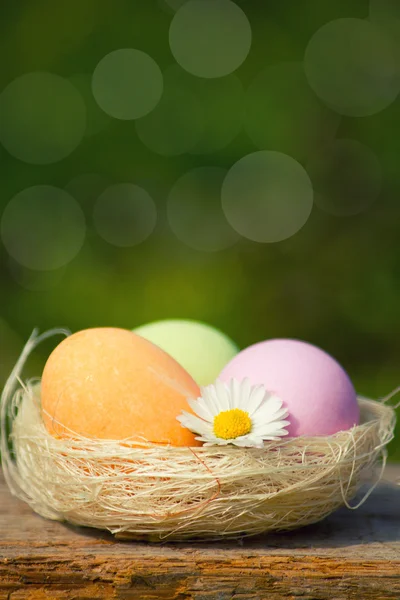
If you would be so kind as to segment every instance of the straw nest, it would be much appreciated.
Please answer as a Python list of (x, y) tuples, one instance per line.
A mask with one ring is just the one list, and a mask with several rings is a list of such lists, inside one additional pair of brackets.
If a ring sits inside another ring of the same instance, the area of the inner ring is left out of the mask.
[[(350, 504), (361, 484), (371, 479), (373, 468), (380, 462), (385, 463), (385, 446), (393, 438), (395, 411), (385, 404), (360, 398), (361, 425), (328, 437), (302, 437), (267, 443), (263, 449), (222, 446), (193, 448), (161, 447), (144, 443), (133, 448), (126, 439), (122, 442), (86, 439), (78, 436), (74, 439), (56, 439), (48, 433), (42, 421), (40, 406), (40, 383), (28, 382), (11, 395), (10, 401), (2, 406), (3, 451), (3, 470), (12, 493), (25, 501), (39, 514), (48, 518), (108, 530), (120, 537), (152, 540), (215, 539), (257, 534), (274, 530), (292, 529), (318, 521), (342, 505), (355, 509)], [(6, 416), (11, 417), (11, 434), (13, 452), (8, 451), (4, 439)]]

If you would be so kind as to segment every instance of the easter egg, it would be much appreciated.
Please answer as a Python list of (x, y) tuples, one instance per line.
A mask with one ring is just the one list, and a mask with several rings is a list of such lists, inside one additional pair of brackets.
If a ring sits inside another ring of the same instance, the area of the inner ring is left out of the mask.
[(219, 330), (204, 323), (190, 320), (171, 319), (154, 322), (140, 327), (134, 330), (135, 333), (156, 344), (170, 355), (183, 366), (199, 385), (204, 386), (213, 383), (224, 366), (238, 353), (239, 349), (231, 339)]
[(73, 437), (74, 433), (92, 438), (122, 440), (126, 438), (143, 438), (149, 442), (179, 446), (199, 446), (191, 432), (183, 428), (176, 419), (183, 409), (190, 411), (187, 402), (188, 397), (198, 397), (201, 391), (190, 375), (170, 356), (157, 346), (130, 331), (116, 328), (95, 328), (81, 331), (69, 336), (58, 345), (47, 360), (41, 380), (41, 397), (43, 421), (48, 431), (54, 436)]
[(234, 378), (240, 381), (247, 377), (253, 385), (262, 384), (268, 390), (278, 395), (289, 412), (287, 419), (291, 423), (287, 428), (290, 436), (315, 436), (330, 435), (350, 428), (359, 423), (359, 409), (355, 390), (349, 377), (337, 361), (321, 349), (305, 342), (288, 339), (274, 339), (255, 344), (240, 352), (222, 371), (219, 377), (223, 382)]

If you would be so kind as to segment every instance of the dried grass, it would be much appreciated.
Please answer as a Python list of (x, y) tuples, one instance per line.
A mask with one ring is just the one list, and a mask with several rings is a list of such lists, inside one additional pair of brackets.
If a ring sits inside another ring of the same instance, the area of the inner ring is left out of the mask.
[[(3, 467), (6, 479), (12, 493), (26, 502), (39, 514), (47, 518), (108, 530), (117, 536), (155, 541), (193, 539), (219, 539), (295, 528), (318, 521), (342, 505), (357, 509), (373, 490), (376, 482), (356, 506), (349, 505), (362, 484), (371, 479), (378, 462), (384, 468), (386, 457), (385, 445), (392, 439), (396, 419), (394, 409), (384, 404), (360, 398), (361, 424), (349, 430), (326, 437), (302, 437), (267, 443), (264, 448), (210, 447), (182, 448), (157, 446), (136, 440), (111, 441), (86, 439), (76, 435), (70, 439), (57, 439), (49, 434), (42, 421), (40, 402), (40, 382), (30, 381), (13, 390), (27, 355), (40, 339), (35, 337), (17, 365), (3, 393), (1, 413)], [(9, 418), (12, 422), (11, 437), (14, 449), (14, 457), (6, 446), (6, 424)]]

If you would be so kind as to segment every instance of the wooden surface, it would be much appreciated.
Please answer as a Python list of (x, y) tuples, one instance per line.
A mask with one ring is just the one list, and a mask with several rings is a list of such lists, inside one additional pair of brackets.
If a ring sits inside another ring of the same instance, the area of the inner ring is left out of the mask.
[(192, 600), (339, 600), (400, 599), (400, 487), (388, 482), (400, 479), (400, 466), (387, 468), (385, 480), (363, 506), (355, 511), (341, 509), (321, 523), (295, 531), (225, 543), (173, 544), (162, 545), (116, 541), (108, 533), (86, 528), (76, 528), (41, 518), (22, 502), (12, 497), (0, 475), (0, 599), (18, 600), (61, 599), (75, 600), (115, 598), (123, 600), (139, 599)]

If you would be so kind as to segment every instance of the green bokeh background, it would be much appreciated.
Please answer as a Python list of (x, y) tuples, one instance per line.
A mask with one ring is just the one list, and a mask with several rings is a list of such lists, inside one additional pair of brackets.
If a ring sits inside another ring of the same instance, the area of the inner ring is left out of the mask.
[[(87, 237), (80, 254), (58, 273), (20, 272), (18, 284), (5, 247), (0, 243), (0, 387), (4, 382), (32, 329), (65, 326), (73, 331), (94, 326), (114, 326), (132, 328), (157, 319), (178, 317), (202, 320), (220, 328), (243, 347), (266, 338), (291, 337), (313, 342), (334, 355), (349, 373), (359, 393), (372, 398), (383, 397), (399, 384), (400, 336), (400, 181), (399, 158), (400, 98), (374, 116), (358, 118), (340, 117), (335, 137), (352, 138), (369, 146), (379, 158), (383, 171), (383, 186), (379, 198), (363, 214), (337, 218), (315, 207), (307, 223), (296, 235), (279, 243), (262, 244), (243, 239), (227, 250), (209, 253), (191, 249), (173, 235), (166, 218), (166, 197), (173, 183), (188, 170), (202, 166), (231, 167), (239, 158), (258, 149), (243, 131), (225, 149), (206, 155), (159, 156), (146, 148), (138, 139), (133, 122), (114, 120), (105, 116), (102, 131), (87, 137), (71, 155), (59, 162), (44, 167), (20, 162), (0, 146), (0, 215), (11, 198), (19, 191), (30, 186), (44, 184), (65, 187), (72, 178), (92, 172), (107, 181), (138, 183), (147, 189), (157, 204), (158, 220), (155, 231), (143, 244), (129, 248), (117, 248), (106, 243), (96, 232), (91, 218), (95, 192), (78, 197), (87, 219)], [(20, 74), (32, 71), (49, 71), (70, 79), (81, 73), (91, 74), (101, 58), (114, 49), (133, 47), (149, 53), (163, 70), (175, 62), (168, 45), (168, 29), (174, 13), (164, 0), (34, 0), (3, 0), (0, 9), (0, 90)], [(302, 61), (309, 38), (326, 22), (343, 17), (368, 18), (369, 4), (366, 0), (313, 0), (280, 2), (237, 0), (250, 20), (253, 36), (251, 53), (236, 72), (245, 89), (264, 67), (287, 61)], [(55, 340), (38, 349), (27, 366), (26, 375), (39, 374)], [(289, 140), (283, 112), (269, 115), (279, 145), (279, 130), (285, 131), (285, 144), (296, 144), (296, 140)], [(86, 100), (89, 119), (103, 119), (88, 90)], [(400, 430), (390, 449), (390, 458), (400, 460)]]

